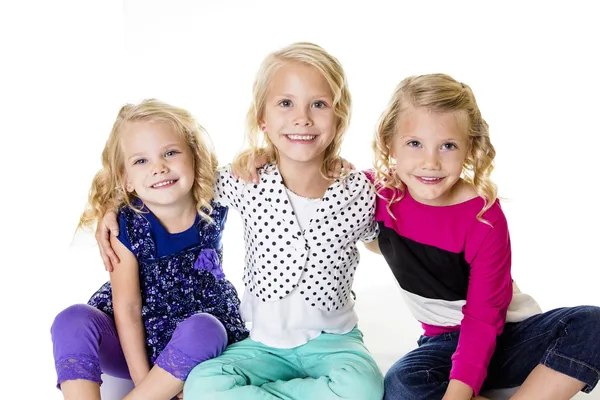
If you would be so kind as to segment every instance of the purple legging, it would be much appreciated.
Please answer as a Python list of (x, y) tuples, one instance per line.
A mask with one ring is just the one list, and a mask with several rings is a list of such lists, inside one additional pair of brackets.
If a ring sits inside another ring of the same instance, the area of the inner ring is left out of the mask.
[[(118, 338), (113, 318), (92, 306), (80, 304), (69, 307), (57, 315), (51, 329), (58, 386), (66, 380), (85, 379), (101, 384), (101, 373), (125, 379), (130, 379), (126, 362)], [(199, 313), (179, 323), (166, 347), (156, 360), (156, 364), (178, 379), (185, 380), (191, 369), (203, 361), (219, 356), (227, 344), (227, 333), (221, 322), (211, 314)]]

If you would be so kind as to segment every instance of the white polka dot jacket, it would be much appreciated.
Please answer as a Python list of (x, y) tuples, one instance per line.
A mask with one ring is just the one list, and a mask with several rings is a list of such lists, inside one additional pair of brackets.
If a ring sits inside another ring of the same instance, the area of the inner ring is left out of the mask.
[(244, 224), (245, 258), (244, 282), (249, 291), (265, 302), (281, 300), (294, 290), (299, 290), (309, 305), (327, 311), (337, 310), (354, 301), (351, 290), (356, 268), (359, 262), (359, 254), (356, 244), (358, 240), (369, 241), (376, 239), (379, 231), (374, 219), (375, 203), (375, 192), (373, 186), (362, 172), (354, 172), (345, 178), (337, 180), (327, 189), (316, 212), (305, 229), (301, 230), (288, 196), (280, 174), (276, 165), (267, 165), (259, 171), (259, 184), (247, 183), (232, 176), (230, 166), (222, 167), (218, 172), (214, 201), (231, 207), (239, 211)]

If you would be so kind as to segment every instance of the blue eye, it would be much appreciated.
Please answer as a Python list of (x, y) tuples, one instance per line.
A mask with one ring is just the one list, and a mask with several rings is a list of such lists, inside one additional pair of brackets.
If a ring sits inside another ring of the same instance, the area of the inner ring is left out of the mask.
[(450, 150), (457, 149), (457, 146), (453, 143), (446, 143), (442, 145), (442, 148), (445, 150)]
[(283, 100), (278, 103), (278, 104), (283, 107), (290, 107), (291, 105), (291, 101), (289, 100)]
[(134, 165), (139, 165), (144, 164), (148, 161), (145, 159), (139, 159), (134, 162)]
[(420, 142), (414, 140), (412, 141), (407, 142), (407, 145), (411, 147), (421, 147), (421, 146)]
[(327, 104), (324, 102), (320, 100), (313, 103), (313, 107), (318, 108), (323, 108), (327, 107)]
[(174, 150), (170, 150), (172, 151), (168, 151), (164, 154), (168, 157), (173, 156), (180, 153), (181, 152)]

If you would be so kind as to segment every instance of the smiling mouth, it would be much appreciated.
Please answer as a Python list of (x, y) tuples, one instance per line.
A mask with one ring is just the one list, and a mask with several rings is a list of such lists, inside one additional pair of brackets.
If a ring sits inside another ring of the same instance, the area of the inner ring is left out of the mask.
[(317, 136), (317, 135), (296, 134), (295, 134), (286, 134), (288, 135), (284, 135), (290, 140), (295, 141), (306, 141), (306, 142), (314, 140)]
[(171, 186), (177, 182), (178, 180), (179, 179), (175, 179), (173, 180), (165, 180), (152, 185), (151, 184), (151, 188), (158, 189), (167, 187)]
[(444, 179), (443, 177), (439, 178), (435, 177), (424, 177), (416, 176), (417, 179), (421, 182), (427, 184), (436, 184), (440, 182)]

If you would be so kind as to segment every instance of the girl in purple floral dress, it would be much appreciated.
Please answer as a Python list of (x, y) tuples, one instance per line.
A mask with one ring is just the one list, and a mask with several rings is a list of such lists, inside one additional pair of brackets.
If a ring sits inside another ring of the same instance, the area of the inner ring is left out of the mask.
[(121, 261), (106, 283), (92, 296), (88, 303), (71, 306), (57, 315), (51, 330), (58, 384), (65, 398), (100, 399), (101, 373), (132, 379), (136, 386), (125, 399), (169, 399), (182, 392), (183, 383), (191, 369), (203, 361), (220, 355), (227, 345), (249, 336), (239, 313), (239, 301), (235, 288), (223, 275), (221, 237), (228, 209), (212, 202), (217, 161), (201, 136), (205, 133), (188, 112), (155, 100), (147, 100), (137, 105), (126, 105), (120, 111), (103, 153), (103, 167), (93, 180), (89, 198), (90, 207), (81, 217), (81, 225), (88, 225), (99, 220), (107, 210), (119, 210), (119, 235), (110, 241)]

